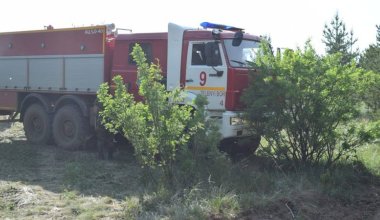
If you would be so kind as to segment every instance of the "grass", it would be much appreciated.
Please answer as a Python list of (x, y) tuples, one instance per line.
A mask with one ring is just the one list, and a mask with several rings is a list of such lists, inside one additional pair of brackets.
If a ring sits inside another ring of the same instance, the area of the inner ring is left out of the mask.
[[(113, 161), (101, 161), (96, 158), (96, 152), (90, 150), (77, 152), (64, 151), (53, 146), (41, 146), (29, 145), (23, 138), (21, 127), (17, 124), (0, 129), (0, 217), (14, 219), (340, 219), (370, 219), (380, 215), (380, 180), (379, 143), (363, 146), (358, 153), (359, 162), (351, 161), (341, 164), (330, 170), (319, 168), (300, 170), (285, 170), (281, 164), (276, 164), (268, 158), (260, 156), (253, 156), (234, 163), (221, 159), (216, 164), (203, 165), (203, 170), (188, 170), (192, 167), (178, 167), (177, 179), (173, 186), (161, 185), (159, 170), (149, 172), (139, 166), (129, 151), (120, 151)], [(195, 182), (193, 176), (198, 173), (202, 174), (197, 176)]]
[(380, 176), (380, 139), (377, 143), (371, 144), (366, 145), (359, 149), (358, 154), (359, 159), (361, 162), (362, 160), (365, 165), (374, 175), (379, 176)]

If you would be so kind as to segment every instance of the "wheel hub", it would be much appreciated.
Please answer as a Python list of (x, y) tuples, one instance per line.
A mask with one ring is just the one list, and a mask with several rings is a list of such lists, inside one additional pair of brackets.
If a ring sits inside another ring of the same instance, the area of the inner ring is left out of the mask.
[(33, 129), (33, 130), (38, 132), (42, 130), (43, 128), (43, 124), (41, 118), (37, 117), (34, 117), (32, 120), (32, 124), (31, 122)]
[(66, 137), (73, 137), (75, 132), (75, 126), (73, 122), (71, 121), (65, 121), (63, 124), (63, 132)]

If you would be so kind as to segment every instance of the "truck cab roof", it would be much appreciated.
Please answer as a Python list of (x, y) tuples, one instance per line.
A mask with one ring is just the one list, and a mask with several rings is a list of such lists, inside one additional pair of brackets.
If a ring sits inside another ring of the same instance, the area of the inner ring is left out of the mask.
[[(168, 38), (168, 33), (166, 32), (159, 32), (155, 33), (139, 33), (123, 34), (117, 35), (116, 40), (137, 40), (135, 39), (144, 40), (167, 40)], [(184, 33), (184, 40), (198, 40), (213, 39), (212, 30), (196, 29), (198, 30), (186, 30)], [(220, 38), (223, 39), (233, 39), (235, 34), (235, 32), (229, 31), (224, 31), (220, 33)], [(260, 37), (246, 33), (244, 33), (243, 38), (249, 40), (260, 41)]]

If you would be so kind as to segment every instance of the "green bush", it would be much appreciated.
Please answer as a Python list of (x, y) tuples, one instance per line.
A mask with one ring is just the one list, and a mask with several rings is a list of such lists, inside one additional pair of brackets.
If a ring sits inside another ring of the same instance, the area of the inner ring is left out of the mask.
[(187, 148), (187, 144), (190, 138), (202, 124), (196, 123), (190, 123), (192, 107), (185, 105), (178, 105), (183, 99), (183, 95), (180, 90), (175, 90), (168, 93), (161, 82), (162, 78), (161, 71), (159, 65), (153, 63), (149, 64), (146, 61), (145, 55), (140, 46), (136, 45), (133, 50), (132, 54), (137, 64), (138, 69), (139, 93), (143, 98), (143, 102), (135, 102), (134, 97), (126, 91), (126, 87), (121, 76), (116, 76), (113, 80), (116, 86), (114, 95), (109, 94), (109, 85), (103, 84), (98, 92), (98, 98), (103, 108), (100, 114), (102, 117), (105, 127), (112, 132), (121, 131), (127, 139), (131, 142), (135, 149), (135, 154), (141, 165), (152, 168), (161, 167), (168, 180), (172, 179), (172, 169), (176, 156), (177, 151), (183, 148)]
[(361, 73), (356, 75), (354, 79), (360, 82), (359, 92), (359, 96), (370, 110), (374, 113), (379, 113), (380, 107), (380, 74), (372, 71), (362, 71)]
[(196, 111), (194, 111), (192, 123), (201, 123), (204, 125), (199, 128), (192, 138), (189, 148), (185, 149), (178, 154), (177, 175), (182, 182), (182, 186), (188, 186), (192, 184), (196, 184), (200, 182), (205, 181), (210, 178), (217, 182), (221, 182), (221, 180), (231, 164), (226, 155), (219, 151), (219, 143), (221, 139), (221, 135), (219, 129), (214, 120), (210, 119), (207, 120), (207, 113), (205, 107), (208, 103), (206, 97), (199, 94), (196, 98), (194, 103), (197, 107)]
[(352, 155), (358, 146), (370, 139), (370, 135), (364, 127), (351, 122), (351, 120), (358, 116), (359, 92), (364, 80), (356, 80), (367, 73), (356, 67), (355, 63), (341, 65), (339, 54), (329, 55), (322, 57), (318, 56), (310, 44), (306, 42), (305, 49), (287, 50), (282, 54), (273, 55), (268, 44), (263, 42), (255, 60), (251, 65), (251, 81), (249, 87), (245, 92), (243, 99), (247, 106), (245, 116), (252, 131), (262, 136), (268, 143), (265, 148), (266, 152), (278, 159), (286, 159), (293, 162), (295, 166), (319, 163), (329, 166), (344, 156), (346, 158)]

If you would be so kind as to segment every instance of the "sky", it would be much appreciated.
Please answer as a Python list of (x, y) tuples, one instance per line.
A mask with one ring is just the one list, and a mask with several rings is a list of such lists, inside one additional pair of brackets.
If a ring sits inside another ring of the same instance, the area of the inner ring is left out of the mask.
[(109, 0), (105, 1), (89, 0), (13, 0), (11, 1), (2, 1), (0, 16), (0, 32), (43, 29), (46, 25), (52, 25), (56, 28), (76, 27), (114, 23), (116, 27), (132, 29), (134, 33), (143, 32), (162, 32), (167, 31), (167, 24), (170, 22), (189, 27), (198, 27), (201, 22), (206, 21), (244, 28), (247, 33), (258, 35), (267, 35), (271, 37), (273, 46), (283, 48), (301, 48), (309, 38), (318, 53), (324, 53), (325, 48), (322, 42), (324, 25), (329, 23), (337, 12), (345, 23), (348, 30), (352, 29), (358, 41), (355, 45), (362, 51), (376, 41), (376, 24), (380, 24), (380, 0), (255, 0), (242, 0), (238, 1), (216, 0), (191, 0), (187, 1), (175, 0)]

